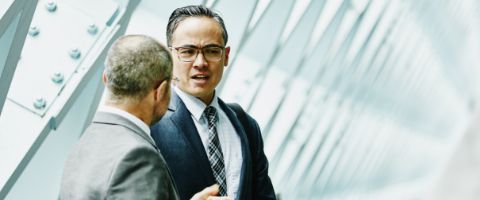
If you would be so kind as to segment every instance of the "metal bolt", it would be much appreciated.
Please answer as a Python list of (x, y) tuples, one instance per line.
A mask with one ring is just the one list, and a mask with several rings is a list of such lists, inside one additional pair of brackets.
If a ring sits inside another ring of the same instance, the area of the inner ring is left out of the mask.
[(76, 48), (71, 50), (70, 50), (69, 54), (72, 59), (76, 59), (80, 58), (81, 54), (80, 50)]
[(87, 30), (89, 34), (94, 35), (96, 35), (98, 31), (98, 29), (96, 25), (95, 24), (91, 24), (89, 25)]
[(45, 4), (46, 9), (50, 12), (55, 12), (57, 8), (57, 4), (53, 1), (50, 1)]
[(39, 34), (39, 30), (38, 27), (34, 26), (30, 27), (30, 28), (28, 32), (29, 35), (33, 37), (38, 35)]
[(51, 80), (55, 83), (59, 84), (63, 82), (64, 78), (64, 75), (62, 73), (58, 72), (57, 72), (53, 74), (51, 78)]
[(33, 103), (33, 106), (37, 109), (41, 109), (45, 108), (46, 104), (46, 100), (44, 98), (40, 97), (39, 97), (35, 99)]

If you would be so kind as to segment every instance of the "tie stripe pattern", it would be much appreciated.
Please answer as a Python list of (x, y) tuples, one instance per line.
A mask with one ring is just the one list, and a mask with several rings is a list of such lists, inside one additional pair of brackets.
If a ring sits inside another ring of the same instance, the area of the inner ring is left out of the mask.
[(222, 197), (227, 195), (227, 189), (225, 169), (223, 155), (218, 136), (216, 128), (217, 113), (215, 107), (209, 106), (205, 109), (204, 113), (207, 118), (208, 122), (209, 143), (208, 144), (208, 156), (214, 176), (219, 186), (219, 193)]

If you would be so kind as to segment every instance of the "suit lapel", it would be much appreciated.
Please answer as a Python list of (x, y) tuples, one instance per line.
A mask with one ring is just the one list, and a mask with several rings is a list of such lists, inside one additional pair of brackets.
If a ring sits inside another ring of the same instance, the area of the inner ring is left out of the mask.
[(239, 188), (240, 188), (239, 199), (244, 199), (247, 191), (246, 190), (249, 186), (250, 181), (245, 179), (251, 177), (252, 171), (250, 148), (246, 134), (243, 127), (234, 111), (229, 108), (219, 97), (218, 102), (220, 106), (227, 116), (234, 127), (241, 141), (243, 161), (241, 172)]
[(172, 114), (170, 118), (179, 131), (179, 133), (183, 135), (184, 140), (188, 143), (190, 148), (193, 155), (193, 159), (195, 159), (199, 165), (200, 170), (202, 170), (201, 174), (205, 175), (206, 180), (214, 180), (213, 173), (211, 169), (209, 160), (202, 142), (198, 132), (194, 123), (192, 119), (191, 114), (188, 110), (185, 105), (175, 92), (172, 92), (172, 97), (170, 105), (170, 111), (172, 111)]

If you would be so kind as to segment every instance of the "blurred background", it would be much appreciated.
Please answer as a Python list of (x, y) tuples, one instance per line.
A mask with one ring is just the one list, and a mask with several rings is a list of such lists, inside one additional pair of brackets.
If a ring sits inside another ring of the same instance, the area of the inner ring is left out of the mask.
[(403, 200), (480, 199), (480, 113), (477, 105), (480, 94), (480, 2), (476, 0), (250, 0), (237, 1), (217, 0), (187, 0), (175, 1), (153, 0), (0, 0), (0, 200), (58, 199), (60, 178), (67, 155), (91, 119), (101, 101), (103, 86), (100, 80), (106, 51), (116, 38), (124, 34), (147, 34), (165, 43), (165, 29), (169, 15), (175, 8), (193, 4), (203, 4), (219, 12), (226, 22), (231, 49), (230, 64), (225, 70), (223, 81), (217, 90), (226, 102), (239, 102), (260, 124), (265, 144), (265, 152), (270, 162), (270, 176), (280, 199), (399, 199)]

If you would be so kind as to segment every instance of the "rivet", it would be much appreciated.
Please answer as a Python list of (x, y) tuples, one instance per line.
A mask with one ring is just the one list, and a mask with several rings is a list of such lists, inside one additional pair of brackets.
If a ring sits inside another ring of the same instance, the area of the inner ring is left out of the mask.
[(76, 59), (80, 58), (81, 54), (80, 50), (76, 48), (73, 48), (75, 49), (70, 50), (69, 54), (72, 59)]
[(96, 35), (98, 31), (98, 27), (94, 24), (90, 24), (88, 27), (87, 32), (92, 35)]
[(46, 9), (50, 12), (55, 12), (57, 8), (57, 4), (53, 1), (50, 1), (45, 4)]
[(39, 30), (38, 27), (34, 26), (30, 27), (30, 28), (28, 32), (29, 35), (33, 37), (38, 35), (39, 34)]
[(46, 100), (42, 97), (39, 97), (35, 99), (33, 103), (33, 106), (37, 109), (41, 109), (45, 108), (46, 104)]
[(63, 82), (64, 78), (64, 75), (62, 73), (58, 72), (57, 72), (53, 74), (51, 78), (51, 80), (55, 83), (59, 84)]

